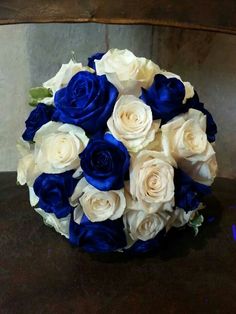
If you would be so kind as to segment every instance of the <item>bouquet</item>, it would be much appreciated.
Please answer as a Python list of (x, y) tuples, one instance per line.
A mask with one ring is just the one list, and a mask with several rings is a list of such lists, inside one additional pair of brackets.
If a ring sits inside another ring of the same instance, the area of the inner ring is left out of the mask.
[(202, 222), (203, 197), (211, 192), (210, 187), (216, 175), (217, 165), (214, 148), (215, 136), (217, 129), (212, 116), (200, 101), (197, 93), (191, 84), (182, 80), (180, 76), (162, 69), (152, 61), (141, 57), (137, 57), (129, 50), (111, 49), (105, 53), (97, 53), (89, 58), (87, 67), (73, 60), (67, 64), (63, 64), (57, 74), (39, 87), (31, 88), (29, 103), (34, 108), (25, 123), (25, 130), (17, 145), (21, 155), (17, 171), (17, 180), (19, 184), (28, 186), (30, 203), (43, 218), (44, 222), (65, 237), (74, 245), (88, 252), (145, 252), (157, 249), (169, 230), (187, 225), (192, 228), (196, 235)]

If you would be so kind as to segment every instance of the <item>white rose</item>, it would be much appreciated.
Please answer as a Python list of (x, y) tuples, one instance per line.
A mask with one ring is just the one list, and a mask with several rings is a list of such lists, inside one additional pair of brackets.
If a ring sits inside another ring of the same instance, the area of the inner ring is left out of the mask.
[(113, 136), (122, 142), (126, 146), (128, 150), (132, 152), (136, 152), (140, 150), (146, 146), (155, 139), (155, 135), (160, 125), (160, 120), (153, 121), (152, 115), (151, 108), (142, 101), (136, 97), (131, 95), (122, 95), (116, 103), (114, 108), (113, 113), (107, 123), (109, 129)]
[(207, 137), (205, 132), (206, 128), (206, 116), (201, 112), (191, 108), (188, 113), (180, 115), (176, 117), (164, 125), (162, 127), (162, 144), (165, 154), (174, 158), (180, 168), (198, 182), (210, 185), (213, 181), (216, 174), (217, 166), (215, 156), (215, 152), (211, 144), (207, 141)]
[(35, 144), (35, 156), (36, 162), (39, 168), (42, 172), (49, 173), (61, 173), (69, 170), (78, 168), (80, 164), (79, 154), (83, 151), (86, 146), (88, 142), (88, 138), (82, 128), (72, 125), (68, 124), (64, 124), (50, 121), (41, 127), (36, 133), (34, 138)]
[(194, 109), (190, 109), (188, 114), (183, 114), (178, 116), (171, 120), (167, 123), (161, 126), (163, 147), (167, 155), (171, 155), (175, 158), (177, 162), (181, 159), (186, 158), (193, 157), (200, 154), (204, 153), (207, 147), (207, 137), (205, 132), (206, 126), (206, 118), (201, 112)]
[[(146, 241), (155, 237), (165, 226), (168, 220), (169, 216), (170, 215), (166, 216), (155, 213), (150, 214), (140, 210), (139, 211), (131, 210), (124, 214), (123, 219), (126, 234), (131, 238), (131, 240), (135, 241), (139, 239), (140, 240)], [(129, 246), (131, 244), (129, 240), (128, 242)]]
[(67, 216), (60, 219), (59, 219), (52, 213), (47, 213), (43, 210), (40, 208), (35, 208), (35, 211), (43, 217), (43, 222), (44, 220), (45, 225), (52, 227), (59, 233), (67, 238), (69, 238), (69, 229), (71, 214), (70, 214)]
[(141, 92), (141, 87), (147, 88), (151, 86), (155, 75), (160, 72), (160, 67), (151, 61), (145, 58), (139, 58), (135, 56), (132, 52), (128, 50), (111, 49), (99, 60), (95, 60), (96, 70), (97, 74), (100, 75), (106, 74), (107, 78), (118, 90), (122, 94), (132, 94), (136, 96), (139, 96)]
[(85, 67), (80, 63), (76, 63), (72, 60), (70, 60), (68, 64), (63, 64), (60, 69), (54, 77), (43, 83), (43, 87), (47, 88), (52, 90), (53, 94), (53, 95), (60, 89), (66, 86), (74, 75), (79, 72), (82, 71), (88, 71), (92, 73), (95, 71), (89, 67), (85, 66)]
[(26, 155), (20, 159), (19, 160), (17, 168), (17, 182), (21, 185), (27, 184), (30, 186), (32, 186), (36, 178), (40, 173), (40, 172), (37, 168), (36, 164), (35, 163), (34, 155), (32, 153), (28, 153), (30, 154)]
[(39, 197), (35, 194), (33, 186), (28, 186), (29, 194), (29, 198), (31, 206), (33, 207), (37, 205), (39, 201)]
[(21, 185), (27, 184), (29, 186), (33, 186), (35, 180), (41, 173), (35, 161), (35, 158), (33, 152), (33, 145), (29, 146), (31, 145), (29, 143), (22, 140), (18, 142), (17, 147), (22, 157), (19, 159), (17, 169), (17, 182)]
[(213, 182), (216, 176), (218, 168), (215, 153), (209, 142), (205, 154), (206, 158), (205, 158), (201, 160), (193, 161), (190, 159), (186, 159), (179, 163), (182, 170), (186, 172), (193, 180), (202, 184), (210, 186)]
[(80, 217), (81, 208), (90, 221), (94, 222), (103, 221), (109, 219), (113, 220), (117, 219), (121, 217), (126, 207), (126, 202), (123, 189), (119, 190), (102, 191), (98, 190), (89, 184), (87, 182), (83, 177), (77, 185), (73, 194), (71, 197), (71, 203), (74, 206), (79, 205), (75, 210), (75, 215)]
[(180, 80), (184, 85), (185, 89), (185, 96), (183, 102), (184, 103), (186, 103), (187, 99), (192, 98), (194, 95), (194, 87), (189, 83), (191, 82), (186, 82), (182, 81), (182, 80), (180, 76), (173, 73), (171, 72), (163, 71), (159, 74), (161, 74), (167, 77), (168, 78), (176, 78)]
[(172, 205), (174, 198), (174, 184), (173, 180), (174, 172), (173, 168), (170, 163), (169, 159), (161, 152), (159, 152), (144, 150), (140, 152), (139, 151), (138, 155), (132, 158), (130, 174), (130, 183), (129, 192), (135, 202), (138, 201), (137, 205), (136, 203), (132, 204), (132, 200), (129, 200), (128, 208), (133, 209), (137, 208), (137, 210), (141, 209), (149, 213), (153, 213), (161, 210), (165, 207), (172, 209)]

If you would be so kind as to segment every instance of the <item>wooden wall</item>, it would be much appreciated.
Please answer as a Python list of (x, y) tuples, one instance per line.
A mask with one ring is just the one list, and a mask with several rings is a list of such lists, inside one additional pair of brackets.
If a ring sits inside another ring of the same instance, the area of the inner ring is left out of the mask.
[(147, 0), (143, 1), (137, 0), (121, 0), (117, 1), (105, 0), (46, 0), (41, 1), (35, 0), (0, 0), (0, 24), (33, 23), (58, 22), (95, 22), (113, 24), (143, 24), (169, 26), (193, 29), (201, 29), (236, 34), (236, 5), (235, 0), (197, 0), (193, 1), (187, 0)]
[(136, 55), (151, 58), (162, 67), (180, 74), (183, 79), (191, 81), (198, 91), (203, 101), (214, 115), (219, 127), (219, 133), (217, 139), (217, 150), (220, 169), (218, 175), (228, 177), (236, 177), (236, 167), (235, 163), (236, 151), (236, 61), (235, 57), (236, 49), (236, 36), (192, 30), (183, 30), (165, 27), (136, 25), (132, 26), (124, 25), (84, 24), (28, 24), (22, 25), (0, 26), (0, 161), (0, 171), (16, 169), (17, 154), (15, 147), (16, 140), (20, 135), (23, 129), (23, 123), (30, 109), (27, 105), (27, 92), (29, 87), (40, 84), (53, 75), (58, 69), (61, 63), (66, 62), (71, 58), (71, 50), (75, 51), (76, 58), (85, 63), (88, 56), (97, 51), (104, 51), (112, 47), (131, 49)]

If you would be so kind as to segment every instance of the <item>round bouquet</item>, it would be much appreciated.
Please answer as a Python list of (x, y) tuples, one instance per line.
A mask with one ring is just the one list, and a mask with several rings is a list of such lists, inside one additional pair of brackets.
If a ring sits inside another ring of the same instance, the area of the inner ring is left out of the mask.
[(210, 113), (205, 109), (192, 85), (188, 82), (184, 82), (178, 75), (160, 69), (158, 65), (147, 59), (138, 57), (128, 50), (112, 49), (105, 53), (97, 53), (89, 58), (87, 67), (73, 60), (67, 64), (63, 64), (58, 73), (39, 87), (30, 89), (30, 105), (35, 107), (25, 122), (26, 127), (21, 139), (17, 144), (21, 157), (19, 161), (17, 179), (20, 185), (28, 184), (31, 205), (43, 218), (46, 225), (53, 227), (73, 244), (89, 252), (144, 252), (156, 249), (171, 228), (179, 228), (185, 225), (192, 227), (196, 235), (203, 220), (201, 213), (203, 197), (210, 193), (210, 187), (216, 175), (217, 166), (214, 148), (216, 125)]

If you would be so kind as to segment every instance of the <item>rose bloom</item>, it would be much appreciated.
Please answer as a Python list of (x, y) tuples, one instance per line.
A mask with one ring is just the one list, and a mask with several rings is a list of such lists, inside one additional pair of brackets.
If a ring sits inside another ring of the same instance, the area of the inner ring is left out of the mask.
[(81, 127), (86, 132), (91, 135), (95, 134), (103, 130), (106, 126), (108, 118), (111, 116), (118, 94), (118, 90), (107, 80), (106, 76), (99, 76), (86, 71), (81, 71), (74, 75), (65, 88), (63, 88), (56, 92), (54, 99), (56, 109), (52, 116), (52, 120), (55, 121), (72, 124)]
[(93, 252), (97, 253), (102, 252), (110, 252), (120, 250), (125, 247), (127, 243), (122, 219), (111, 220), (109, 219), (99, 222), (92, 222), (88, 219), (86, 215), (82, 215), (79, 222), (75, 217), (75, 220), (72, 218), (70, 222), (69, 239), (72, 244), (78, 246), (87, 252)]
[(95, 71), (89, 67), (81, 65), (83, 64), (81, 63), (77, 63), (72, 60), (70, 60), (68, 64), (62, 64), (61, 68), (60, 69), (56, 74), (56, 75), (47, 81), (43, 83), (43, 87), (50, 89), (53, 93), (53, 95), (60, 89), (66, 86), (74, 75), (79, 72), (82, 71), (88, 71), (92, 73)]
[(55, 108), (54, 106), (49, 106), (42, 103), (38, 103), (35, 109), (31, 112), (29, 116), (25, 122), (26, 129), (22, 135), (22, 138), (26, 141), (33, 141), (34, 136), (38, 129), (45, 124), (50, 121), (54, 112)]
[(185, 96), (183, 102), (184, 103), (186, 103), (187, 99), (192, 98), (194, 95), (194, 87), (189, 83), (191, 82), (186, 82), (182, 81), (181, 77), (178, 75), (174, 73), (166, 71), (163, 71), (159, 74), (161, 74), (168, 78), (176, 78), (180, 80), (184, 85), (185, 89)]
[(73, 171), (72, 170), (61, 173), (55, 174), (51, 174), (43, 173), (38, 177), (36, 179), (33, 186), (34, 194), (38, 197), (38, 201), (37, 206), (43, 210), (48, 213), (53, 213), (59, 219), (67, 216), (73, 212), (74, 208), (70, 204), (69, 200), (73, 193), (75, 188), (78, 181), (72, 177)]
[(128, 203), (127, 207), (131, 209), (143, 210), (149, 213), (153, 213), (165, 209), (172, 210), (172, 205), (174, 197), (174, 184), (173, 180), (174, 172), (169, 160), (162, 152), (159, 152), (144, 150), (132, 159), (130, 174), (130, 181), (127, 196), (131, 195), (131, 198), (127, 198)]
[(218, 168), (215, 152), (213, 149), (212, 145), (208, 142), (207, 148), (205, 152), (205, 155), (199, 157), (199, 160), (192, 160), (192, 158), (186, 159), (183, 160), (179, 162), (179, 166), (194, 180), (199, 183), (211, 186), (216, 176)]
[(33, 186), (35, 180), (37, 176), (39, 176), (41, 173), (36, 163), (34, 155), (34, 145), (31, 145), (27, 142), (22, 140), (18, 142), (17, 147), (18, 150), (21, 156), (18, 163), (17, 170), (17, 182), (21, 185), (27, 184), (29, 186)]
[(69, 227), (71, 216), (71, 214), (68, 215), (59, 219), (56, 217), (54, 213), (48, 213), (43, 210), (40, 208), (35, 208), (35, 211), (42, 216), (43, 220), (45, 224), (46, 225), (54, 228), (56, 232), (57, 232), (64, 236), (68, 239), (69, 237)]
[(107, 123), (109, 130), (112, 134), (112, 135), (123, 143), (129, 151), (133, 152), (137, 152), (143, 148), (155, 139), (155, 135), (160, 125), (160, 120), (153, 121), (152, 115), (151, 108), (142, 101), (136, 97), (131, 95), (122, 95), (116, 103), (114, 108), (113, 113)]
[(97, 74), (101, 75), (105, 74), (110, 82), (118, 89), (121, 94), (131, 94), (139, 96), (141, 92), (141, 87), (148, 88), (152, 84), (155, 74), (160, 72), (159, 66), (154, 63), (150, 60), (143, 58), (136, 57), (132, 52), (128, 50), (111, 49), (99, 60), (95, 60), (96, 70)]
[(217, 167), (215, 156), (215, 152), (212, 145), (207, 141), (206, 130), (206, 116), (201, 112), (191, 108), (188, 113), (180, 115), (170, 121), (162, 126), (162, 146), (167, 156), (172, 156), (178, 164), (178, 166), (199, 183), (210, 185), (213, 181), (216, 175)]
[(125, 231), (128, 237), (132, 241), (128, 241), (129, 245), (131, 244), (130, 242), (138, 240), (146, 241), (155, 237), (165, 226), (170, 216), (167, 212), (160, 213), (148, 213), (144, 211), (140, 210), (129, 210), (123, 215), (123, 220), (125, 228)]
[(42, 126), (36, 133), (34, 138), (35, 144), (35, 159), (38, 166), (41, 171), (45, 173), (61, 173), (69, 170), (78, 168), (80, 164), (79, 154), (83, 151), (89, 141), (83, 130), (79, 127), (73, 125), (54, 122), (49, 122)]
[[(95, 222), (103, 221), (108, 219), (115, 220), (121, 217), (126, 207), (126, 202), (123, 189), (119, 190), (102, 191), (98, 190), (88, 183), (85, 178), (82, 178), (77, 185), (73, 194), (70, 201), (73, 206), (77, 206), (75, 210), (74, 217), (81, 217), (82, 219), (82, 215), (80, 215), (81, 208), (90, 221)], [(78, 218), (76, 220), (78, 224)]]
[(83, 175), (88, 182), (96, 188), (101, 191), (118, 190), (124, 187), (124, 180), (129, 170), (130, 161), (130, 157), (126, 148), (121, 142), (116, 140), (109, 132), (104, 135), (99, 134), (95, 137), (90, 139), (89, 143), (84, 150), (80, 155), (81, 167), (75, 172), (74, 177), (79, 177), (82, 169)]

